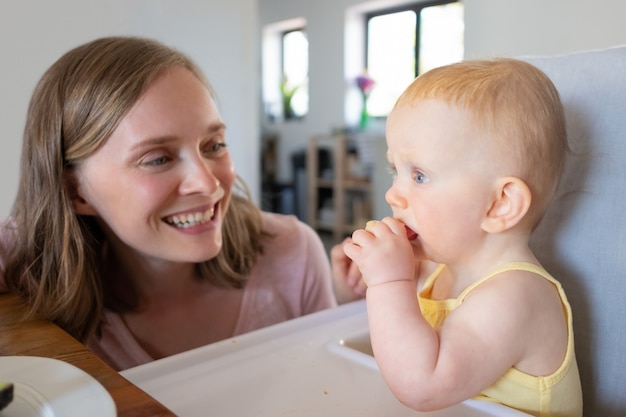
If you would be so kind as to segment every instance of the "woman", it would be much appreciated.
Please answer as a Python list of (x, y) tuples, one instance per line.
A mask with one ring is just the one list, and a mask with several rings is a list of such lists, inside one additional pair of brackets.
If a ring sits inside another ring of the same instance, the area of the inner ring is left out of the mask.
[(185, 55), (153, 40), (128, 37), (110, 37), (89, 42), (66, 53), (43, 75), (31, 99), (25, 131), (19, 189), (11, 216), (3, 225), (0, 242), (0, 291), (15, 291), (28, 300), (33, 312), (40, 312), (83, 341), (114, 368), (120, 370), (309, 313), (335, 306), (328, 261), (321, 241), (314, 231), (291, 216), (260, 212), (251, 202), (246, 187), (236, 176), (225, 138), (226, 127), (215, 105), (213, 90), (196, 65)]

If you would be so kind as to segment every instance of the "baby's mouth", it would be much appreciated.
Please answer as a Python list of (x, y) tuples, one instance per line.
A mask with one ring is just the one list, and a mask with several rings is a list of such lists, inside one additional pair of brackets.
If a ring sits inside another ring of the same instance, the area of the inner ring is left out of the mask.
[(415, 240), (418, 236), (418, 234), (407, 226), (405, 226), (405, 229), (407, 237), (409, 241)]
[(215, 213), (215, 206), (214, 206), (207, 210), (208, 211), (175, 215), (166, 217), (165, 216), (164, 221), (168, 224), (174, 226), (178, 228), (187, 228), (202, 224), (207, 222), (211, 220)]

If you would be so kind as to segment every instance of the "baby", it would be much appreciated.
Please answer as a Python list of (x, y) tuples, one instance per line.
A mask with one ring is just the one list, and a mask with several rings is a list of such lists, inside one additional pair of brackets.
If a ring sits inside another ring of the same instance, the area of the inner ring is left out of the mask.
[(422, 411), (440, 409), (470, 398), (488, 399), (536, 416), (581, 417), (582, 398), (574, 348), (571, 310), (561, 285), (545, 271), (528, 246), (530, 235), (542, 217), (557, 188), (568, 149), (562, 105), (553, 83), (536, 67), (513, 58), (464, 62), (437, 68), (418, 77), (399, 98), (387, 121), (387, 157), (395, 176), (386, 197), (394, 216), (371, 222), (343, 245), (346, 256), (357, 265), (367, 286), (366, 299), (373, 350), (383, 376), (396, 397), (411, 408)]

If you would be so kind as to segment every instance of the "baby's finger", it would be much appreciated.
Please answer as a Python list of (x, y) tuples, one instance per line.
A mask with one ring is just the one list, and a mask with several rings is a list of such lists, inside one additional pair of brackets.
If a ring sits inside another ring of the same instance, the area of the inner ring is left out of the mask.
[(349, 269), (347, 273), (347, 282), (349, 286), (354, 287), (356, 286), (361, 279), (362, 275), (356, 263), (352, 263), (349, 268)]
[(356, 229), (352, 234), (352, 243), (361, 246), (366, 245), (367, 243), (372, 241), (375, 237), (374, 233), (368, 230), (362, 229)]
[(331, 249), (330, 254), (331, 262), (334, 264), (339, 264), (347, 262), (345, 254), (343, 248), (347, 243), (351, 243), (351, 239), (347, 238), (343, 242), (335, 245)]
[(406, 229), (404, 223), (403, 223), (397, 219), (390, 217), (386, 217), (380, 221), (385, 224), (391, 231), (393, 233), (397, 235), (406, 235)]
[(342, 244), (342, 246), (344, 253), (349, 259), (354, 260), (355, 256), (356, 258), (360, 252), (362, 248), (352, 239), (350, 242), (346, 242)]

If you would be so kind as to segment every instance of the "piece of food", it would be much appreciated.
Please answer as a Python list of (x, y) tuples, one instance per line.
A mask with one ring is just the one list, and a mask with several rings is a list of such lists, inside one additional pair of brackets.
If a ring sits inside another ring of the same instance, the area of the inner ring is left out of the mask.
[(0, 381), (0, 410), (4, 409), (7, 406), (11, 403), (13, 399), (14, 387), (12, 383)]

